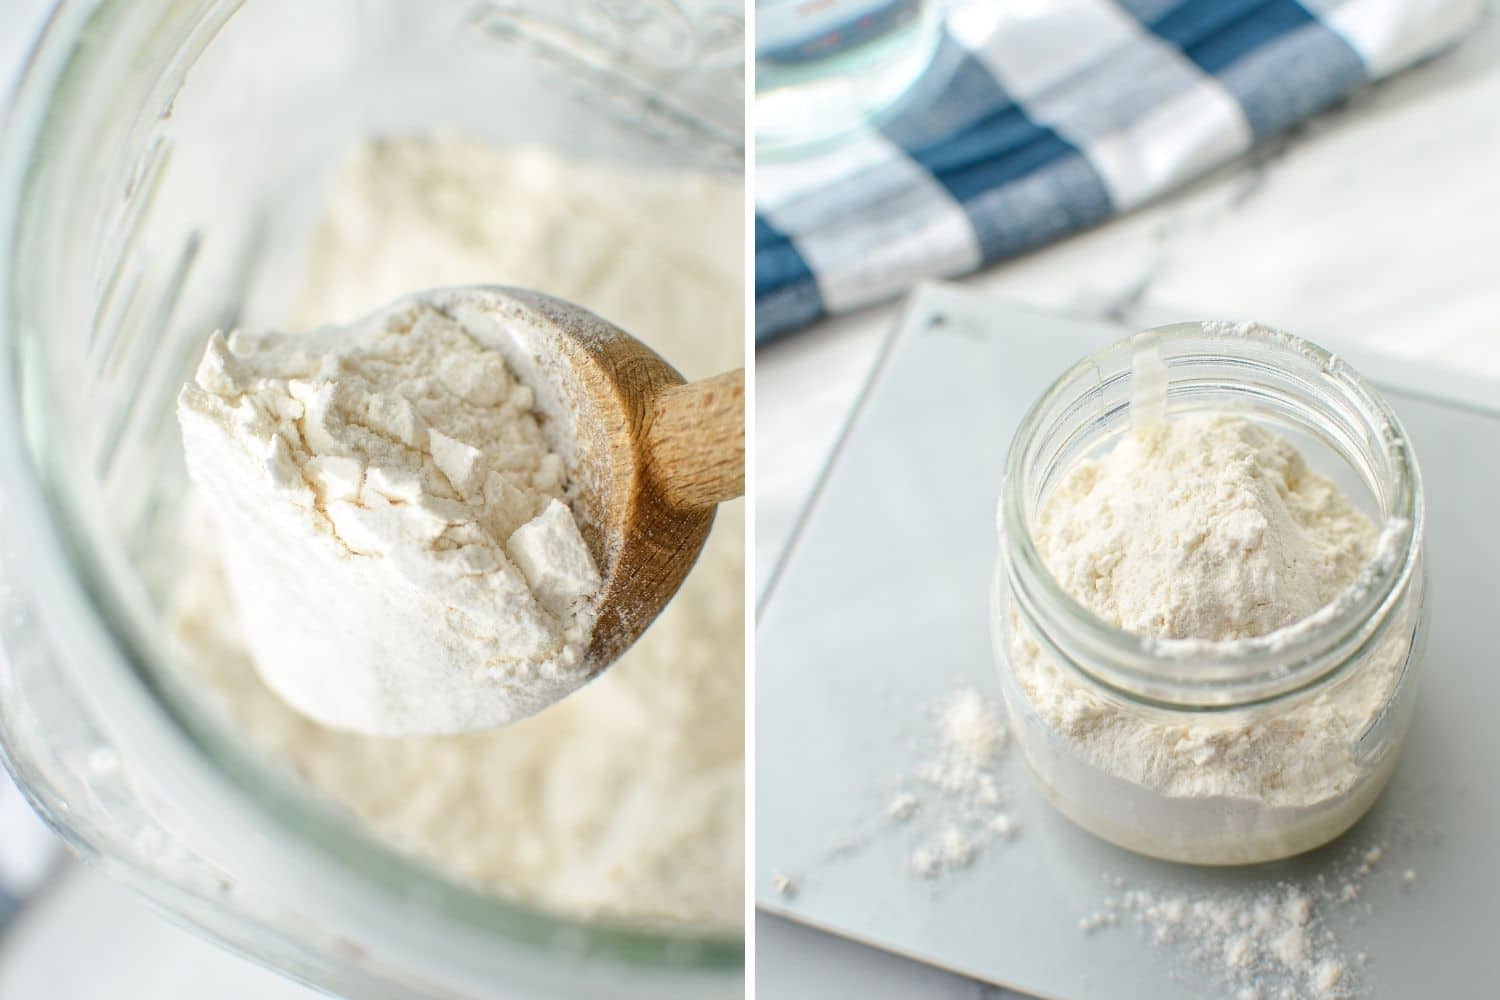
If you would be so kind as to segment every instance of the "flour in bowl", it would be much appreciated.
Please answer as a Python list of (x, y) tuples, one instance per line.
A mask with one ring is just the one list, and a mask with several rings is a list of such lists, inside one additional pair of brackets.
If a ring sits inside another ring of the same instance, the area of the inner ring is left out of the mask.
[[(490, 732), (453, 736), (382, 738), (337, 731), (297, 714), (267, 688), (251, 666), (244, 629), (232, 612), (215, 547), (197, 544), (171, 609), (185, 658), (246, 741), (287, 767), (386, 841), (460, 882), (559, 913), (734, 931), (743, 922), (744, 526), (742, 503), (722, 505), (713, 534), (683, 588), (631, 651), (589, 686), (530, 719)], [(743, 360), (743, 202), (741, 186), (703, 175), (589, 165), (536, 149), (497, 150), (463, 139), (395, 139), (366, 145), (334, 175), (322, 220), (308, 247), (301, 301), (289, 324), (297, 329), (353, 320), (416, 288), (495, 282), (537, 289), (582, 304), (645, 340), (691, 379), (738, 366)]]

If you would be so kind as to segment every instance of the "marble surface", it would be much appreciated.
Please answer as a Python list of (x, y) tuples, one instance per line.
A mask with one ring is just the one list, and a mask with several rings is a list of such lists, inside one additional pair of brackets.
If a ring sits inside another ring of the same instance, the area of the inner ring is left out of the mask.
[[(1356, 97), (1171, 197), (1042, 251), (963, 279), (963, 283), (1035, 307), (1140, 326), (1210, 317), (1264, 320), (1302, 334), (1405, 358), (1425, 358), (1500, 383), (1500, 281), (1493, 275), (1500, 257), (1500, 4), (1492, 0), (1486, 20), (1460, 48)], [(762, 590), (875, 356), (876, 348), (902, 308), (894, 303), (827, 321), (757, 352), (755, 385), (755, 578)], [(815, 996), (810, 983), (839, 981), (902, 984), (876, 994), (928, 999), (1011, 995), (940, 973), (917, 975), (904, 960), (764, 916), (758, 920), (757, 975), (780, 996)]]

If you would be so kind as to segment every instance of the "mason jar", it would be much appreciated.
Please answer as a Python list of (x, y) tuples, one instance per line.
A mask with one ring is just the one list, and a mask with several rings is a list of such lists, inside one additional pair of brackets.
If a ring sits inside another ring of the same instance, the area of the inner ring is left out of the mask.
[[(1393, 770), (1412, 716), (1425, 629), (1423, 550), (1424, 501), (1416, 457), (1397, 417), (1380, 394), (1341, 359), (1298, 337), (1261, 326), (1210, 322), (1173, 324), (1112, 344), (1066, 371), (1028, 412), (1010, 446), (998, 514), (1000, 544), (991, 602), (992, 634), (1014, 735), (1028, 766), (1055, 807), (1082, 828), (1132, 851), (1172, 861), (1211, 865), (1252, 864), (1303, 853), (1338, 837), (1372, 806)], [(1373, 555), (1354, 583), (1329, 605), (1306, 619), (1259, 637), (1220, 642), (1142, 637), (1116, 628), (1076, 600), (1053, 578), (1038, 551), (1032, 530), (1051, 492), (1078, 462), (1107, 451), (1130, 427), (1134, 360), (1144, 344), (1153, 345), (1165, 367), (1167, 419), (1198, 413), (1231, 413), (1265, 426), (1297, 445), (1312, 469), (1328, 478), (1370, 517), (1379, 532)]]
[(570, 916), (477, 887), (393, 847), (230, 731), (175, 662), (166, 598), (187, 562), (182, 525), (185, 478), (172, 404), (210, 330), (279, 328), (289, 315), (303, 252), (329, 178), (353, 146), (370, 138), (455, 131), (495, 145), (539, 144), (588, 162), (707, 171), (736, 182), (743, 174), (743, 6), (736, 0), (618, 4), (508, 0), (59, 0), (0, 123), (0, 734), (5, 762), (40, 813), (78, 852), (188, 925), (257, 961), (334, 993), (363, 997), (739, 997), (743, 991), (743, 943), (737, 929)]

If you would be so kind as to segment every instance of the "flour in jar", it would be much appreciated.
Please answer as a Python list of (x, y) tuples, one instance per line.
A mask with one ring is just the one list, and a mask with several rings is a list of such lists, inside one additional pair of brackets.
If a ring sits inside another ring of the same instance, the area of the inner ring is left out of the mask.
[[(1109, 624), (1150, 639), (1229, 641), (1264, 636), (1309, 618), (1349, 589), (1377, 550), (1377, 529), (1332, 482), (1311, 470), (1291, 442), (1240, 416), (1189, 415), (1132, 429), (1106, 454), (1073, 467), (1043, 504), (1033, 534), (1044, 564), (1067, 592)], [(1049, 727), (1105, 772), (1173, 797), (1230, 797), (1275, 806), (1304, 806), (1338, 797), (1366, 776), (1354, 753), (1357, 739), (1387, 705), (1405, 660), (1400, 643), (1381, 649), (1352, 677), (1280, 713), (1251, 722), (1235, 716), (1164, 722), (1106, 697), (1051, 658), (1027, 629), (1017, 629), (1011, 653), (1016, 679), (1029, 704)]]
[[(743, 504), (722, 505), (712, 536), (680, 592), (632, 650), (598, 680), (537, 716), (496, 731), (455, 736), (383, 738), (338, 731), (297, 714), (269, 689), (251, 666), (245, 623), (235, 619), (213, 536), (195, 532), (186, 574), (175, 591), (172, 612), (183, 657), (223, 711), (227, 724), (391, 844), (462, 883), (560, 913), (733, 930), (743, 922)], [(743, 359), (743, 201), (741, 184), (705, 175), (585, 164), (534, 148), (500, 150), (455, 137), (391, 139), (362, 146), (333, 174), (324, 211), (304, 255), (300, 301), (285, 325), (296, 330), (353, 320), (416, 288), (497, 282), (534, 288), (586, 306), (642, 338), (692, 379), (736, 367)]]

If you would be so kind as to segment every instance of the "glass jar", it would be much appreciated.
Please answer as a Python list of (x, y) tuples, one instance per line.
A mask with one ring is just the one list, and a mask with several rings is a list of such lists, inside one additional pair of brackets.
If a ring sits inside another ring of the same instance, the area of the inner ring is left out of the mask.
[(754, 107), (756, 152), (763, 157), (791, 157), (820, 151), (880, 117), (911, 89), (935, 57), (941, 32), (941, 10), (935, 0), (756, 0), (756, 93)]
[(743, 7), (735, 0), (557, 3), (550, 0), (62, 0), (6, 111), (0, 161), (0, 644), (0, 733), (6, 763), (39, 811), (78, 851), (186, 922), (254, 959), (330, 991), (363, 997), (740, 996), (744, 948), (737, 933), (563, 918), (459, 884), (370, 837), (359, 825), (271, 769), (196, 709), (176, 676), (163, 603), (183, 559), (179, 507), (186, 483), (171, 405), (210, 329), (275, 327), (286, 317), (303, 246), (330, 170), (364, 137), (454, 130), (498, 144), (542, 143), (578, 158), (710, 170), (738, 179), (743, 173)]
[[(1168, 860), (1217, 865), (1256, 863), (1298, 854), (1330, 841), (1353, 825), (1374, 803), (1393, 768), (1411, 719), (1425, 630), (1423, 551), (1424, 502), (1415, 456), (1397, 418), (1377, 392), (1338, 358), (1295, 336), (1253, 325), (1183, 323), (1159, 328), (1104, 348), (1062, 375), (1028, 413), (1012, 441), (999, 508), (1000, 549), (991, 602), (992, 630), (1012, 727), (1027, 763), (1053, 804), (1078, 825), (1124, 848)], [(1307, 619), (1260, 637), (1222, 642), (1144, 638), (1112, 626), (1071, 597), (1048, 572), (1033, 540), (1032, 527), (1050, 492), (1078, 461), (1106, 450), (1129, 428), (1133, 355), (1145, 343), (1154, 343), (1166, 370), (1168, 415), (1228, 411), (1267, 426), (1296, 444), (1311, 468), (1329, 478), (1381, 528), (1375, 556), (1343, 595)]]

